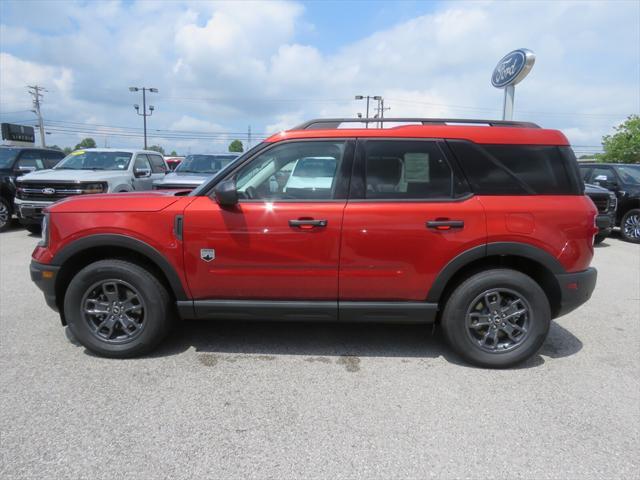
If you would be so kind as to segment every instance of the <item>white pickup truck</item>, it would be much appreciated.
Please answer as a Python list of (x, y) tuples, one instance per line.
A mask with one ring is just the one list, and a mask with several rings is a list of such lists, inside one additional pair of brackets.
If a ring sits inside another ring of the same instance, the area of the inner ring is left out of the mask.
[(19, 177), (16, 181), (16, 193), (15, 206), (20, 221), (31, 232), (39, 231), (44, 207), (69, 196), (98, 193), (110, 193), (152, 190), (153, 182), (162, 178), (169, 170), (165, 161), (159, 153), (152, 151), (132, 149), (94, 148), (74, 151), (57, 164), (53, 169), (36, 171)]

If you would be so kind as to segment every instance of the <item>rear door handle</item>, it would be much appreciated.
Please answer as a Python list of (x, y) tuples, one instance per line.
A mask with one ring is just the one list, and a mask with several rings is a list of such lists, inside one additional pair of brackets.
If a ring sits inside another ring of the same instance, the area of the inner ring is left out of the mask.
[(327, 220), (303, 219), (293, 219), (289, 221), (289, 226), (298, 228), (303, 229), (312, 229), (318, 227), (327, 227)]
[(426, 222), (426, 227), (430, 229), (441, 230), (460, 229), (464, 228), (464, 221), (460, 220), (432, 220)]

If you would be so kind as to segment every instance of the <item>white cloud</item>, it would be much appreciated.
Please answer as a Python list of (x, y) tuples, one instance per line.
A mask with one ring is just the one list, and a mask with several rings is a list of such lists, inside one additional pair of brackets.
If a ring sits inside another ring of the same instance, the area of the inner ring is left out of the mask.
[(191, 117), (187, 115), (183, 115), (182, 117), (171, 124), (169, 129), (176, 130), (183, 130), (199, 132), (223, 132), (228, 131), (228, 128), (215, 123)]
[(0, 52), (0, 103), (11, 105), (22, 105), (30, 103), (27, 94), (26, 85), (49, 85), (55, 88), (60, 95), (62, 101), (69, 98), (73, 88), (73, 72), (68, 68), (46, 65), (23, 60), (7, 53)]
[[(50, 88), (44, 114), (56, 119), (112, 125), (140, 125), (131, 105), (142, 101), (126, 89), (132, 84), (159, 87), (160, 94), (149, 97), (157, 109), (149, 120), (151, 129), (175, 129), (193, 131), (244, 131), (249, 124), (258, 134), (282, 130), (314, 116), (353, 116), (366, 107), (352, 99), (355, 94), (383, 95), (391, 109), (385, 116), (498, 117), (503, 94), (489, 85), (490, 72), (501, 55), (516, 47), (529, 47), (539, 55), (532, 73), (516, 90), (516, 117), (563, 130), (578, 145), (594, 145), (626, 114), (640, 111), (639, 80), (637, 66), (640, 56), (637, 2), (504, 2), (442, 3), (432, 12), (392, 26), (345, 45), (328, 55), (322, 44), (322, 36), (301, 4), (289, 2), (135, 2), (48, 3), (43, 10), (17, 4), (12, 15), (4, 15), (0, 32), (3, 87), (0, 96), (28, 104), (24, 84), (39, 82)], [(317, 44), (300, 44), (298, 34), (316, 29)], [(167, 149), (179, 144), (188, 148), (187, 141), (165, 138)], [(209, 147), (209, 143), (194, 139), (192, 149)], [(122, 143), (139, 141), (122, 137)], [(54, 141), (65, 144), (65, 137)]]

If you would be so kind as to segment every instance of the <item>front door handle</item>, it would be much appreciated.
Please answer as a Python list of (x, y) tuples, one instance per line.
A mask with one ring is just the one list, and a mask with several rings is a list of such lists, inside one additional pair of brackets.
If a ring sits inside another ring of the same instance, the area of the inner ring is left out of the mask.
[(430, 229), (441, 230), (441, 231), (453, 229), (460, 229), (464, 228), (464, 221), (460, 220), (441, 220), (436, 220), (426, 221), (426, 227)]
[(296, 227), (300, 229), (307, 230), (312, 229), (318, 227), (327, 227), (327, 220), (303, 219), (295, 219), (289, 220), (289, 226)]

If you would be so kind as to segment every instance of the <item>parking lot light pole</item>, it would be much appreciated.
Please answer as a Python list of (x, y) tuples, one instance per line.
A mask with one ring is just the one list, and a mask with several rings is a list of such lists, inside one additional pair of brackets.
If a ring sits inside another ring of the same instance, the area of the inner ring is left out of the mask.
[(154, 110), (154, 106), (152, 105), (149, 106), (149, 113), (147, 113), (146, 102), (146, 91), (158, 93), (158, 88), (136, 87), (129, 87), (129, 91), (136, 92), (142, 90), (143, 96), (143, 104), (142, 113), (140, 113), (138, 104), (134, 104), (134, 108), (139, 116), (143, 116), (144, 134), (144, 149), (147, 149), (147, 134), (146, 117), (152, 115)]
[[(369, 109), (370, 99), (372, 99), (378, 101), (378, 105), (377, 109), (379, 112), (380, 106), (380, 102), (383, 98), (380, 96), (370, 96), (356, 95), (354, 100), (359, 100), (366, 99), (366, 117), (364, 118), (368, 119), (369, 117)], [(365, 128), (368, 128), (368, 121), (365, 125)]]

